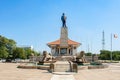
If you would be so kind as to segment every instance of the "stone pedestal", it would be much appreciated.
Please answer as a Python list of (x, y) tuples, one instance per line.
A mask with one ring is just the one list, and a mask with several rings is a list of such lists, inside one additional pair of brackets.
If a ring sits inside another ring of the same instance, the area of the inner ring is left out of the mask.
[(60, 42), (60, 46), (63, 47), (68, 47), (68, 31), (67, 27), (62, 27), (61, 30)]

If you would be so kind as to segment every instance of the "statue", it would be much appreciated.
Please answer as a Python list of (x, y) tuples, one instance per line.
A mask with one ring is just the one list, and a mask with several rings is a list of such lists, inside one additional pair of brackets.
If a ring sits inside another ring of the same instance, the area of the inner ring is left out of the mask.
[(62, 27), (66, 27), (66, 18), (67, 18), (64, 13), (63, 13), (61, 17), (62, 23)]
[(76, 57), (76, 61), (79, 62), (85, 62), (83, 63), (87, 62), (85, 58), (85, 52), (83, 51), (81, 51), (79, 55)]
[(48, 55), (47, 51), (43, 51), (43, 57), (42, 61), (48, 61), (52, 60), (52, 57), (50, 53)]

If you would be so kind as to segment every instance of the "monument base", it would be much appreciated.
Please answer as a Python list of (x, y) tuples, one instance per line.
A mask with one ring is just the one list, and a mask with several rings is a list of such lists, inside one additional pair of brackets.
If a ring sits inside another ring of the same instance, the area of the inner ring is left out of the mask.
[(68, 56), (56, 56), (54, 60), (59, 61), (75, 61), (76, 56), (72, 56), (70, 55)]
[(78, 71), (78, 67), (77, 64), (74, 63), (70, 61), (58, 61), (52, 64), (50, 64), (50, 71), (53, 72), (77, 72)]

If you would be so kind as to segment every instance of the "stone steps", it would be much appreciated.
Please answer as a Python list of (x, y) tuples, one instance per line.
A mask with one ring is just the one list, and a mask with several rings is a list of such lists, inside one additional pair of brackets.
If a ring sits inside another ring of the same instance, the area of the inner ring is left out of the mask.
[(70, 67), (70, 63), (67, 61), (58, 61), (55, 63), (54, 72), (70, 72), (71, 68)]

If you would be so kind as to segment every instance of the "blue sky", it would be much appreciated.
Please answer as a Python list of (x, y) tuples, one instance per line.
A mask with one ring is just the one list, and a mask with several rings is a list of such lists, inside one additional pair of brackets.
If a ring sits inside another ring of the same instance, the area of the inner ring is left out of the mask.
[(120, 41), (119, 37), (120, 33), (120, 0), (0, 0), (0, 35), (2, 35), (8, 38), (14, 39), (17, 43), (17, 45), (33, 45), (34, 49), (38, 51), (42, 51), (45, 50), (50, 51), (50, 49), (46, 44), (49, 42), (59, 39), (60, 35), (60, 29), (62, 25), (61, 22), (60, 18), (63, 12), (66, 14), (67, 18), (67, 23), (69, 34), (69, 38), (78, 42), (83, 43), (81, 44), (83, 45), (78, 48), (78, 52), (82, 50), (86, 51), (87, 53), (88, 49), (88, 44), (89, 46), (89, 51), (93, 52), (94, 53), (99, 53), (99, 50), (102, 49), (102, 32), (104, 29), (105, 33), (105, 49), (111, 50), (110, 49), (110, 37), (111, 33), (114, 34), (114, 33), (118, 35), (118, 39), (113, 39), (113, 50), (120, 50), (120, 44), (119, 46)]

